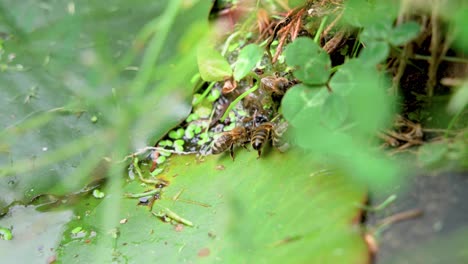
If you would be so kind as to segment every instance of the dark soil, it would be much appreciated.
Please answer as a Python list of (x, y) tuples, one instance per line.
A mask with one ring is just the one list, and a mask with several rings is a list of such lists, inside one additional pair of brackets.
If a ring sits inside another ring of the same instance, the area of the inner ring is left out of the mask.
[(403, 184), (404, 189), (397, 185), (386, 193), (375, 194), (371, 199), (374, 206), (380, 203), (391, 194), (397, 194), (397, 200), (382, 210), (374, 213), (368, 213), (366, 226), (370, 228), (375, 227), (378, 222), (389, 216), (409, 210), (418, 209), (422, 210), (423, 215), (412, 219), (403, 220), (392, 224), (388, 229), (383, 231), (377, 239), (379, 243), (379, 249), (376, 255), (375, 263), (468, 263), (467, 245), (454, 243), (460, 235), (466, 239), (468, 232), (466, 225), (468, 221), (468, 182), (468, 172), (462, 173), (447, 173), (436, 175), (426, 175), (408, 176), (408, 184)]

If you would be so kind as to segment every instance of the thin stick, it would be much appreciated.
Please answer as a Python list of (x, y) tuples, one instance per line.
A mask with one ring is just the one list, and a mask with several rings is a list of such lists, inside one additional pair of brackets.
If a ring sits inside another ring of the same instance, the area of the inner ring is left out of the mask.
[(140, 198), (150, 196), (152, 196), (156, 194), (161, 192), (161, 189), (158, 188), (147, 192), (139, 193), (134, 193), (136, 194), (131, 193), (127, 193), (126, 192), (125, 197), (130, 198)]
[(383, 219), (379, 221), (378, 226), (381, 227), (387, 226), (391, 224), (393, 224), (400, 221), (411, 219), (418, 217), (420, 217), (423, 213), (424, 212), (420, 209), (413, 209), (405, 211), (393, 215)]
[(436, 84), (437, 72), (438, 67), (440, 62), (438, 53), (439, 51), (440, 37), (440, 33), (437, 16), (438, 9), (438, 1), (434, 1), (434, 6), (432, 7), (431, 22), (432, 32), (431, 41), (429, 49), (431, 53), (431, 59), (429, 60), (428, 79), (426, 83), (426, 91), (428, 97), (432, 97), (434, 93), (434, 88)]

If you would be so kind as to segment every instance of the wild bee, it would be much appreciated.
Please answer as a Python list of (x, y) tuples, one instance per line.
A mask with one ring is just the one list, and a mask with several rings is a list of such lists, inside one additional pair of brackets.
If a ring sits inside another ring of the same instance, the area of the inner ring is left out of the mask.
[(289, 144), (283, 140), (283, 135), (286, 131), (288, 125), (285, 121), (278, 124), (275, 124), (271, 122), (266, 122), (261, 124), (253, 130), (251, 138), (251, 144), (254, 149), (258, 151), (258, 157), (260, 157), (264, 144), (271, 139), (272, 145), (276, 148), (281, 152), (285, 152), (289, 148)]
[(211, 149), (213, 154), (218, 154), (223, 152), (229, 149), (231, 158), (234, 160), (234, 153), (233, 149), (235, 145), (240, 145), (244, 147), (249, 140), (249, 132), (247, 128), (240, 126), (238, 126), (233, 129), (229, 131), (223, 132), (213, 141)]
[(290, 86), (291, 86), (289, 80), (283, 77), (269, 76), (265, 77), (264, 77), (260, 80), (261, 84), (261, 87), (263, 90), (271, 92), (273, 94), (282, 96)]

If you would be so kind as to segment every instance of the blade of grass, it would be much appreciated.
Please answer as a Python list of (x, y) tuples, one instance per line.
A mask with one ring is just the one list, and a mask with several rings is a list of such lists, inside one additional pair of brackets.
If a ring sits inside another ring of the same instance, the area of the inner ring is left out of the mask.
[(137, 95), (143, 96), (143, 94), (147, 84), (151, 78), (153, 73), (153, 69), (166, 42), (166, 40), (172, 25), (173, 25), (178, 12), (180, 8), (181, 0), (175, 0), (173, 1), (169, 1), (166, 9), (163, 14), (159, 19), (159, 23), (154, 23), (154, 32), (157, 32), (159, 34), (154, 34), (149, 44), (142, 61), (140, 69), (136, 77), (131, 86), (131, 90)]

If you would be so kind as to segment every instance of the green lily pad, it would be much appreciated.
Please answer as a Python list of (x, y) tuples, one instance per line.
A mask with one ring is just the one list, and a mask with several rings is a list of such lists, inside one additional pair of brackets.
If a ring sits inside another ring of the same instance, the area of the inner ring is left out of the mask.
[[(181, 89), (182, 85), (195, 70), (196, 66), (194, 39), (186, 39), (189, 25), (198, 25), (197, 21), (204, 21), (210, 3), (204, 2), (185, 7), (185, 11), (191, 15), (181, 12), (171, 25), (161, 18), (174, 13), (172, 2), (136, 3), (120, 0), (110, 3), (89, 2), (77, 4), (61, 2), (40, 2), (28, 1), (9, 1), (8, 9), (0, 8), (0, 16), (9, 18), (2, 24), (0, 65), (8, 62), (8, 67), (0, 75), (0, 131), (0, 215), (8, 211), (8, 205), (18, 201), (26, 203), (36, 196), (44, 193), (65, 194), (76, 191), (89, 183), (92, 172), (99, 169), (99, 178), (106, 174), (102, 158), (115, 150), (116, 146), (134, 144), (143, 147), (143, 142), (156, 141), (191, 111), (186, 99), (193, 91)], [(155, 75), (168, 77), (158, 81), (159, 85), (155, 87), (153, 81), (135, 82), (138, 86), (152, 86), (151, 91), (134, 97), (129, 101), (126, 95), (136, 74), (145, 72), (143, 80)], [(132, 57), (148, 57), (145, 50), (161, 44), (160, 59), (134, 70), (137, 63)], [(112, 134), (104, 131), (129, 132), (128, 141), (117, 142)], [(170, 27), (170, 40), (164, 41), (161, 32)], [(157, 113), (151, 118), (141, 116), (142, 111)], [(189, 41), (189, 49), (181, 50), (183, 41)], [(155, 67), (165, 68), (171, 74), (165, 74)], [(157, 35), (151, 45), (149, 43), (153, 35)], [(125, 129), (116, 128), (126, 122)], [(173, 94), (176, 86), (179, 92)], [(4, 33), (10, 36), (4, 39)]]
[[(236, 160), (232, 161), (227, 154), (203, 157), (201, 161), (192, 155), (170, 157), (170, 168), (160, 176), (170, 183), (154, 203), (153, 212), (157, 214), (168, 209), (185, 221), (153, 216), (146, 206), (137, 206), (138, 200), (107, 195), (96, 208), (89, 208), (84, 201), (77, 213), (81, 218), (70, 224), (70, 230), (77, 226), (85, 226), (87, 230), (96, 230), (97, 236), (78, 239), (64, 238), (58, 251), (58, 259), (64, 263), (93, 261), (96, 256), (88, 252), (97, 252), (107, 260), (135, 262), (156, 261), (162, 263), (199, 262), (197, 261), (236, 263), (255, 262), (262, 263), (362, 263), (368, 260), (367, 250), (358, 227), (360, 211), (357, 205), (365, 200), (366, 193), (365, 188), (353, 182), (351, 178), (337, 171), (327, 170), (317, 165), (304, 153), (291, 152), (281, 153), (272, 149), (258, 160), (255, 153), (239, 149), (236, 153)], [(121, 210), (115, 213), (114, 229), (104, 230), (100, 216), (111, 213), (103, 211), (111, 203)], [(152, 187), (142, 188), (136, 180), (125, 185), (123, 192), (142, 192)], [(102, 246), (106, 238), (112, 240), (113, 250)]]

